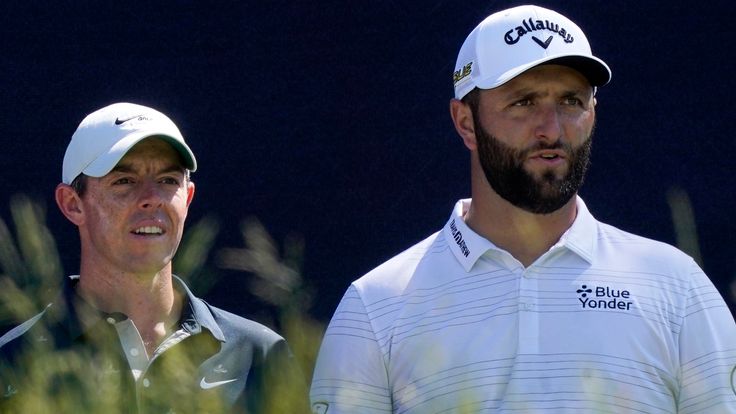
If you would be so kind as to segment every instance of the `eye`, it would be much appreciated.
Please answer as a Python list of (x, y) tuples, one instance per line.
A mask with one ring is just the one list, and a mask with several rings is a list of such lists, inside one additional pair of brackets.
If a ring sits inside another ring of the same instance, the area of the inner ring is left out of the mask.
[(576, 97), (567, 97), (563, 99), (562, 103), (565, 105), (575, 106), (579, 106), (582, 105), (582, 101)]
[(113, 185), (119, 185), (132, 184), (133, 182), (133, 180), (131, 178), (127, 177), (122, 177), (117, 179), (112, 182)]
[(176, 177), (165, 177), (160, 180), (161, 183), (171, 185), (179, 186), (182, 180)]
[(527, 98), (516, 101), (517, 102), (512, 103), (511, 107), (512, 106), (516, 106), (519, 107), (528, 106), (532, 105), (532, 100)]

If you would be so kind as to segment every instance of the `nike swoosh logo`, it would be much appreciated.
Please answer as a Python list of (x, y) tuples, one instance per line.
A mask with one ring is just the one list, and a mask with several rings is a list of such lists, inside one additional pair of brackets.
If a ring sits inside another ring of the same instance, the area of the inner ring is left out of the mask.
[(532, 38), (536, 43), (542, 47), (542, 48), (547, 49), (551, 42), (553, 38), (553, 36), (549, 36), (549, 38), (544, 42), (543, 42), (534, 36), (532, 36)]
[(116, 118), (115, 123), (115, 125), (120, 125), (126, 122), (141, 116), (142, 115), (137, 115), (124, 119)]
[(205, 378), (203, 377), (200, 382), (200, 387), (205, 390), (210, 389), (229, 383), (236, 381), (237, 381), (237, 379), (233, 379), (225, 380), (221, 381), (207, 382)]

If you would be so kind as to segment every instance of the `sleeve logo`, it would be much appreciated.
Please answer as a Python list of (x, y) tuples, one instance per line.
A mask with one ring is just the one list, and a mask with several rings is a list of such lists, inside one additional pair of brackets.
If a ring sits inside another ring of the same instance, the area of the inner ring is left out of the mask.
[(317, 402), (312, 405), (312, 414), (326, 414), (328, 410), (329, 406), (329, 404), (325, 402)]

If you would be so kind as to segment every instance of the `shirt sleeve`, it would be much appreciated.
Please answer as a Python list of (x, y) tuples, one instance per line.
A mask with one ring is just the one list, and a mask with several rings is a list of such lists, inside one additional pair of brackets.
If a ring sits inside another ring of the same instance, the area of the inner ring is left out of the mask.
[(385, 360), (373, 326), (364, 303), (355, 287), (351, 286), (341, 300), (324, 336), (315, 367), (310, 394), (313, 414), (322, 414), (364, 413), (369, 414), (392, 412), (392, 402)]
[(693, 262), (691, 270), (691, 285), (687, 304), (684, 314), (680, 336), (680, 393), (678, 397), (678, 413), (736, 413), (736, 378), (736, 324), (725, 302), (711, 282), (699, 267)]
[(249, 376), (255, 377), (245, 392), (245, 397), (247, 401), (247, 413), (257, 414), (276, 413), (305, 414), (309, 413), (308, 393), (305, 379), (297, 361), (286, 342), (282, 338), (267, 349), (263, 362), (253, 367)]

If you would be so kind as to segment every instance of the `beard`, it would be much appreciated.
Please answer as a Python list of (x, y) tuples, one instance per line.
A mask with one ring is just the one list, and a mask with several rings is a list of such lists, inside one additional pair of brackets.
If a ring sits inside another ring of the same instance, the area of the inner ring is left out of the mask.
[[(513, 205), (528, 212), (536, 214), (549, 214), (561, 208), (575, 195), (582, 184), (589, 165), (593, 131), (579, 147), (574, 148), (568, 143), (557, 141), (553, 144), (539, 142), (532, 147), (524, 149), (515, 149), (507, 145), (483, 129), (474, 116), (478, 155), (486, 178), (494, 191), (504, 199)], [(569, 167), (565, 175), (560, 177), (551, 169), (543, 171), (538, 178), (523, 168), (529, 153), (547, 149), (562, 150), (566, 153)]]

